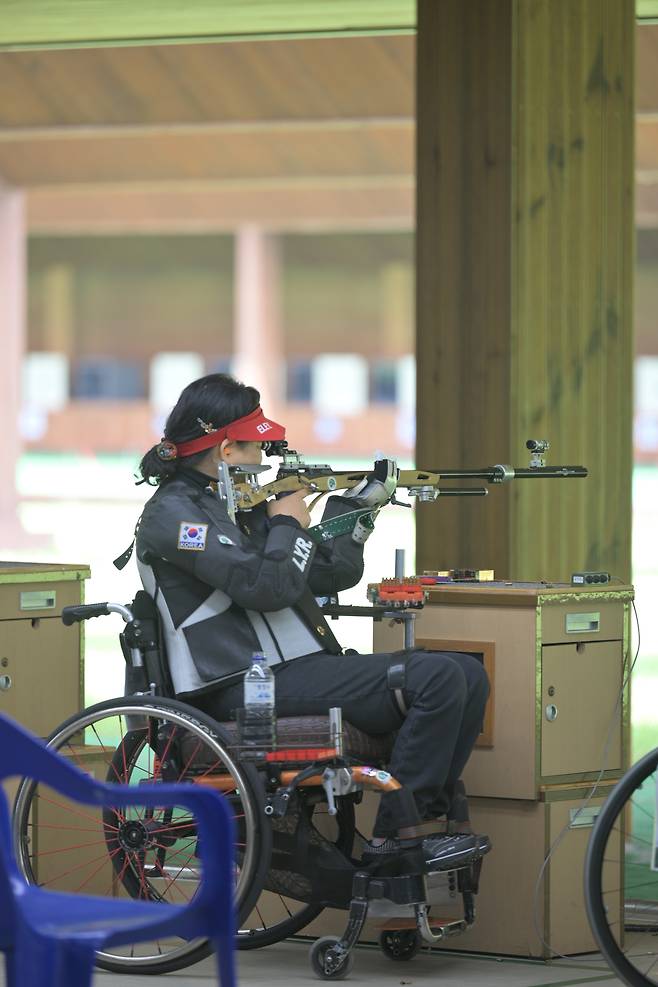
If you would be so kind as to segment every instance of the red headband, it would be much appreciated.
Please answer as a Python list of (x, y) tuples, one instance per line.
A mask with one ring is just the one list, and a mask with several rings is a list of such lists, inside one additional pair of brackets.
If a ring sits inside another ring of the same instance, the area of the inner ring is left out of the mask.
[(210, 423), (203, 435), (183, 443), (175, 443), (164, 437), (158, 447), (158, 455), (165, 461), (189, 456), (219, 444), (226, 438), (237, 441), (277, 441), (285, 438), (285, 427), (265, 417), (259, 405), (253, 412), (215, 430)]

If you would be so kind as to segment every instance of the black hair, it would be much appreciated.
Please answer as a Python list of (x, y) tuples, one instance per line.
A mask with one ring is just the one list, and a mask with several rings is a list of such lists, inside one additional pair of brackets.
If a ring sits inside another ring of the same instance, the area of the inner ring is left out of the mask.
[[(183, 443), (204, 435), (204, 430), (198, 419), (218, 429), (254, 411), (260, 403), (260, 393), (254, 388), (246, 385), (227, 374), (216, 373), (197, 379), (184, 388), (166, 421), (163, 439), (175, 443)], [(157, 485), (174, 477), (181, 466), (195, 467), (207, 454), (208, 449), (184, 458), (164, 459), (158, 454), (159, 442), (148, 451), (141, 460), (138, 471), (142, 478), (139, 482), (146, 482), (152, 485)]]

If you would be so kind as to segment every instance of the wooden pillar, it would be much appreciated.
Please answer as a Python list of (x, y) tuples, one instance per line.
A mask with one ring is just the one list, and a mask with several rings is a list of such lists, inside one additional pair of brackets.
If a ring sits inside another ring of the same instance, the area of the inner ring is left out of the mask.
[(261, 402), (266, 415), (274, 415), (276, 407), (284, 400), (283, 363), (283, 347), (280, 320), (279, 278), (280, 274), (278, 243), (276, 236), (268, 233), (258, 226), (249, 224), (239, 229), (236, 234), (235, 260), (234, 347), (233, 371), (236, 376), (245, 383), (256, 387), (261, 392)]
[(61, 352), (69, 358), (73, 357), (74, 343), (75, 308), (74, 293), (75, 288), (74, 275), (74, 268), (72, 264), (56, 263), (48, 266), (44, 274), (43, 282), (44, 304), (44, 326), (43, 335), (44, 349), (51, 352)]
[(634, 0), (418, 0), (418, 126), (417, 257), (418, 464), (428, 468), (528, 464), (527, 437), (550, 439), (549, 463), (585, 464), (591, 470), (588, 480), (519, 480), (480, 499), (449, 500), (418, 508), (418, 568), (458, 566), (494, 567), (502, 576), (520, 579), (566, 579), (575, 568), (605, 568), (624, 579), (630, 578), (632, 366)]
[(19, 426), (21, 369), (25, 346), (26, 236), (25, 228), (24, 197), (21, 191), (0, 184), (0, 339), (2, 343), (2, 358), (0, 362), (0, 419), (3, 430), (2, 468), (0, 472), (0, 548), (15, 547), (20, 538), (20, 527), (17, 513), (16, 470), (21, 449)]

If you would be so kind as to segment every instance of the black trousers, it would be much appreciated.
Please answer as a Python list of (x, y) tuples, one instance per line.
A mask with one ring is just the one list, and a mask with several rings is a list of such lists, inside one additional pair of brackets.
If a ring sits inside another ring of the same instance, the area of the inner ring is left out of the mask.
[[(276, 711), (279, 716), (326, 714), (331, 706), (341, 706), (345, 719), (367, 734), (397, 733), (389, 765), (390, 772), (404, 786), (401, 793), (393, 792), (382, 795), (373, 834), (377, 836), (393, 835), (401, 828), (444, 814), (450, 806), (454, 783), (459, 779), (482, 726), (484, 710), (489, 691), (488, 679), (481, 662), (469, 654), (418, 650), (410, 650), (393, 653), (333, 655), (323, 653), (306, 656), (275, 666)], [(232, 710), (243, 705), (243, 685), (238, 684), (198, 696), (196, 705), (218, 720), (228, 720)], [(405, 664), (405, 682), (403, 693), (408, 712), (404, 716), (386, 678), (389, 666)]]

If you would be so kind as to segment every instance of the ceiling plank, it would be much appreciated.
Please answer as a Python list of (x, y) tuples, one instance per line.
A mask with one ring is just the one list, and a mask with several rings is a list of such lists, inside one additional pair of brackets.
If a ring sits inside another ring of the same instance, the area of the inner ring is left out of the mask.
[(414, 38), (392, 37), (298, 40), (291, 42), (243, 42), (227, 45), (162, 46), (89, 50), (0, 53), (0, 127), (23, 127), (97, 125), (138, 125), (292, 119), (334, 119), (342, 117), (412, 117), (414, 113)]
[(251, 36), (285, 36), (323, 32), (342, 33), (411, 30), (415, 28), (415, 0), (262, 0), (189, 0), (185, 3), (175, 0), (111, 0), (10, 0), (3, 0), (3, 16), (0, 22), (0, 47), (30, 47), (167, 42), (197, 39), (232, 39)]

